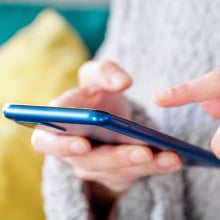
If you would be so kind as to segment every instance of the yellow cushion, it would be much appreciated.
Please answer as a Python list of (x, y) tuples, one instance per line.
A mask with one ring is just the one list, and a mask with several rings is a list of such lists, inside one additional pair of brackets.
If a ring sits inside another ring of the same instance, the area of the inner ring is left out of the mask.
[[(77, 84), (76, 74), (79, 66), (89, 58), (88, 50), (76, 32), (57, 12), (48, 9), (41, 12), (31, 24), (25, 27), (17, 33), (7, 42), (0, 48), (0, 103), (1, 107), (6, 102), (12, 102), (40, 104), (46, 104), (63, 91)], [(30, 142), (31, 130), (18, 125), (8, 120), (1, 117), (0, 120), (0, 219), (9, 220), (40, 220), (45, 218), (42, 206), (42, 199), (40, 191), (41, 173), (41, 168), (43, 156), (39, 155), (33, 151)]]

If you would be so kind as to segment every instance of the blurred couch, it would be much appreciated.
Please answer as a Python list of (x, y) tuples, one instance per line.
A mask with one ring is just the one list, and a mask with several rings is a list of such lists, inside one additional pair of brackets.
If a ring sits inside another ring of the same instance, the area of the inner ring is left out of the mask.
[(106, 22), (109, 16), (109, 12), (108, 5), (104, 4), (100, 6), (96, 4), (87, 6), (83, 5), (79, 5), (70, 7), (67, 5), (62, 6), (61, 4), (55, 6), (51, 5), (28, 4), (20, 4), (16, 3), (10, 4), (0, 2), (0, 25), (1, 29), (0, 40), (0, 46), (7, 40), (18, 30), (24, 26), (30, 23), (38, 13), (42, 10), (46, 8), (52, 8), (58, 11), (79, 33), (85, 43), (89, 49), (92, 55), (94, 54), (97, 49), (100, 45), (104, 38), (106, 26)]
[[(90, 5), (89, 7), (71, 7), (58, 5), (54, 6), (35, 4), (12, 4), (0, 2), (0, 79), (0, 103), (1, 107), (6, 102), (22, 102), (40, 104), (45, 104), (61, 92), (77, 84), (76, 74), (78, 69), (81, 64), (92, 57), (102, 42), (104, 38), (109, 12), (108, 7), (99, 7)], [(43, 202), (40, 189), (41, 179), (41, 168), (43, 161), (43, 156), (39, 155), (33, 151), (30, 142), (31, 130), (15, 124), (5, 119), (1, 118), (0, 123), (0, 219), (9, 220), (38, 220), (45, 219), (43, 208)]]

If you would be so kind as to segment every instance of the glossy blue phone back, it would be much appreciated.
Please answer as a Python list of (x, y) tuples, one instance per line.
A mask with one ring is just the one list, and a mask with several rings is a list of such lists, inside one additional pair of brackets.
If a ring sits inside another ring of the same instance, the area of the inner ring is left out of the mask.
[(198, 165), (220, 167), (220, 161), (214, 154), (199, 147), (175, 138), (143, 126), (110, 113), (98, 110), (90, 109), (68, 108), (41, 106), (20, 105), (12, 104), (6, 104), (3, 109), (3, 115), (8, 118), (22, 124), (36, 125), (41, 129), (46, 129), (53, 132), (64, 133), (76, 135), (85, 135), (94, 139), (101, 139), (107, 142), (114, 142), (125, 143), (123, 142), (133, 143), (134, 140), (138, 140), (140, 144), (147, 143), (159, 149), (169, 150), (174, 151), (181, 155), (185, 164), (192, 165)]

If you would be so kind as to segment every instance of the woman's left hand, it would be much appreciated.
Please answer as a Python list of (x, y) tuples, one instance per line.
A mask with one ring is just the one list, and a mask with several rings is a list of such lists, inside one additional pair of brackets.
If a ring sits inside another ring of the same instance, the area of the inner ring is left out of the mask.
[[(179, 106), (191, 103), (197, 103), (207, 112), (215, 118), (220, 119), (220, 69), (209, 72), (203, 76), (202, 76), (187, 82), (165, 90), (157, 94), (153, 98), (155, 103), (162, 107), (170, 107)], [(216, 156), (220, 158), (220, 125), (212, 139), (211, 147)]]

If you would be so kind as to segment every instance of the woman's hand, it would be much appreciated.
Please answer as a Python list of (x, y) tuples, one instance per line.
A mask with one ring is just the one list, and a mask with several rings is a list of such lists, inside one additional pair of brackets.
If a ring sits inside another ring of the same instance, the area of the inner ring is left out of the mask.
[[(170, 107), (179, 106), (191, 103), (197, 103), (207, 112), (215, 118), (220, 119), (220, 69), (210, 72), (205, 75), (192, 80), (188, 82), (182, 84), (175, 87), (169, 88), (159, 93), (154, 96), (154, 100), (157, 105), (164, 107)], [(214, 152), (216, 156), (220, 158), (220, 126), (216, 132), (213, 138), (211, 143), (211, 147)]]
[[(162, 173), (174, 171), (181, 168), (181, 162), (179, 156), (172, 152), (161, 152), (154, 155), (149, 146), (133, 145), (124, 144), (116, 146), (113, 146), (107, 143), (99, 147), (93, 147), (87, 138), (76, 136), (65, 136), (57, 135), (43, 131), (35, 130), (31, 140), (36, 151), (45, 154), (52, 154), (61, 160), (71, 165), (76, 175), (83, 180), (96, 182), (106, 187), (111, 191), (120, 193), (128, 189), (135, 180), (141, 177), (155, 173)], [(126, 99), (121, 93), (133, 84), (131, 79), (126, 72), (114, 63), (107, 61), (103, 62), (89, 62), (82, 66), (79, 72), (79, 87), (68, 91), (63, 94), (56, 99), (52, 101), (52, 105), (70, 107), (96, 108), (111, 112), (122, 116), (129, 119), (131, 117), (130, 112), (129, 105)]]

